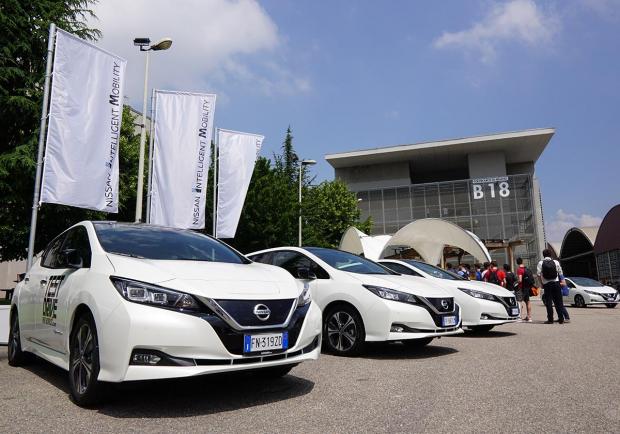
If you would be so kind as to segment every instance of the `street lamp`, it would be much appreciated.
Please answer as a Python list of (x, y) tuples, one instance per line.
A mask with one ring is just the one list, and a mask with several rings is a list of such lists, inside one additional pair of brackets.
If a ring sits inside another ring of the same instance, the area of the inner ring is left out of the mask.
[(150, 38), (134, 38), (134, 45), (139, 47), (141, 52), (146, 51), (143, 104), (140, 141), (139, 160), (137, 187), (136, 207), (135, 216), (135, 221), (139, 223), (142, 219), (142, 203), (143, 183), (144, 161), (144, 154), (146, 126), (147, 96), (149, 60), (149, 51), (161, 51), (169, 49), (172, 44), (172, 38), (164, 38), (150, 46)]
[(299, 230), (298, 237), (298, 246), (301, 247), (302, 245), (302, 210), (301, 206), (302, 202), (302, 169), (304, 166), (316, 164), (316, 160), (301, 160), (299, 167), (299, 223), (298, 232)]

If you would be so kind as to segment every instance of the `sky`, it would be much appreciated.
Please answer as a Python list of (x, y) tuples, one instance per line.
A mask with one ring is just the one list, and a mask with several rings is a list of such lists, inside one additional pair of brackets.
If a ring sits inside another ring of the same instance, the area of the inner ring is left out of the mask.
[(280, 150), (287, 127), (291, 127), (298, 157), (319, 161), (312, 169), (318, 181), (333, 179), (335, 173), (323, 156), (329, 153), (552, 126), (557, 131), (535, 167), (541, 185), (548, 240), (558, 242), (569, 227), (598, 225), (608, 210), (620, 202), (620, 0), (419, 0), (415, 1), (279, 0), (176, 0), (102, 0), (94, 7), (98, 20), (91, 24), (104, 33), (98, 45), (127, 59), (126, 101), (141, 111), (145, 57), (132, 43), (134, 37), (173, 38), (171, 50), (152, 53), (149, 88), (217, 93), (216, 127), (266, 135), (261, 155), (269, 157)]

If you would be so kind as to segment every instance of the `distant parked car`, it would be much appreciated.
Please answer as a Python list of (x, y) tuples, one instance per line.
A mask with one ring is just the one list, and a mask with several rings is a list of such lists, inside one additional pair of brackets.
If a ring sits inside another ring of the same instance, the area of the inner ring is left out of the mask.
[(298, 281), (298, 285), (310, 288), (313, 299), (323, 311), (323, 342), (332, 353), (345, 356), (355, 355), (361, 352), (365, 343), (371, 341), (400, 341), (407, 346), (422, 347), (437, 337), (462, 333), (460, 309), (453, 296), (437, 285), (422, 279), (415, 281), (403, 277), (372, 261), (343, 251), (313, 247), (280, 247), (252, 253), (246, 255), (254, 261), (277, 266), (289, 271)]
[(564, 297), (564, 304), (570, 304), (577, 307), (586, 307), (590, 305), (604, 304), (609, 308), (615, 308), (620, 301), (620, 296), (617, 290), (609, 286), (604, 285), (596, 280), (584, 277), (568, 277), (565, 279), (570, 293)]

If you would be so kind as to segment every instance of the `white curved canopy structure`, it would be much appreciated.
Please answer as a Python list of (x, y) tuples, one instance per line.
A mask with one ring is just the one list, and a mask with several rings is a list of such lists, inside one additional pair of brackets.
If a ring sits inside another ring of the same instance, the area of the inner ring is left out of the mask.
[(490, 262), (491, 258), (488, 251), (480, 239), (474, 234), (453, 223), (439, 219), (430, 218), (417, 220), (403, 227), (392, 236), (385, 235), (374, 237), (369, 236), (353, 227), (349, 228), (342, 237), (340, 244), (340, 249), (356, 254), (362, 254), (369, 259), (376, 260), (392, 254), (394, 249), (405, 247), (415, 249), (426, 262), (436, 264), (441, 262), (444, 246), (450, 246), (459, 248), (473, 256), (480, 262)]

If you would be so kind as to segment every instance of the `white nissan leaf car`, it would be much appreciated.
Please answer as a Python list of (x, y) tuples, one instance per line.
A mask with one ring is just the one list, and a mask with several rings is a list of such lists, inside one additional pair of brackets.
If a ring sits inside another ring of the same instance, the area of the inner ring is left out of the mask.
[(258, 376), (283, 376), (299, 362), (318, 359), (321, 343), (322, 313), (307, 291), (300, 291), (296, 282), (286, 271), (252, 262), (222, 242), (196, 232), (139, 224), (85, 221), (72, 227), (54, 239), (16, 287), (11, 309), (8, 357), (11, 366), (21, 365), (31, 352), (68, 371), (71, 396), (78, 405), (90, 405), (96, 402), (105, 383), (193, 376), (219, 372), (255, 369)]
[(604, 285), (596, 280), (584, 277), (565, 277), (566, 284), (569, 288), (569, 294), (563, 298), (564, 304), (579, 307), (586, 307), (589, 305), (605, 305), (609, 308), (615, 308), (620, 301), (620, 294), (614, 288)]
[(462, 326), (467, 329), (481, 331), (489, 331), (497, 325), (509, 323), (517, 321), (520, 316), (520, 311), (514, 294), (503, 287), (485, 282), (471, 281), (437, 267), (421, 261), (405, 259), (387, 259), (378, 261), (383, 265), (398, 273), (411, 276), (422, 277), (439, 284), (455, 298), (456, 303), (460, 305), (462, 310)]
[(323, 311), (323, 342), (331, 352), (340, 355), (354, 355), (360, 353), (365, 342), (376, 341), (400, 341), (409, 346), (424, 346), (437, 337), (461, 333), (460, 309), (451, 295), (437, 286), (423, 281), (412, 282), (367, 259), (339, 250), (311, 247), (282, 247), (255, 252), (248, 255), (252, 260), (281, 267), (297, 278), (304, 290), (310, 288), (313, 299)]

